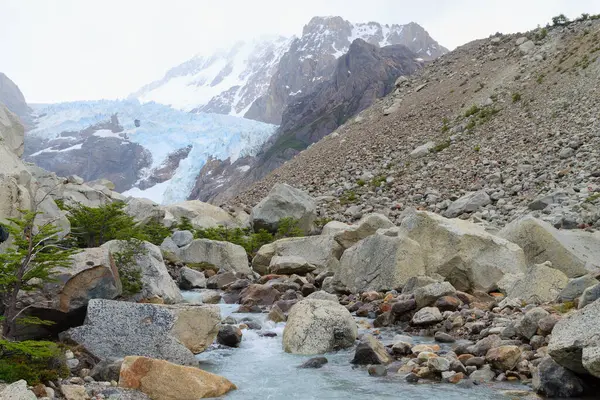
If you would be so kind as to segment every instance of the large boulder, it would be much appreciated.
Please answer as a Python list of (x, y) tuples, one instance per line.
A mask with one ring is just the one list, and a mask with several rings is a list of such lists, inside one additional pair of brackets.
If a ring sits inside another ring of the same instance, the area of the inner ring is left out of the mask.
[(320, 354), (353, 346), (357, 336), (357, 326), (349, 311), (343, 306), (328, 300), (310, 299), (304, 299), (293, 306), (290, 311), (283, 335), (283, 349), (289, 353), (309, 355)]
[(412, 277), (426, 274), (423, 250), (417, 242), (404, 235), (390, 236), (378, 233), (364, 239), (344, 252), (340, 261), (340, 267), (334, 277), (335, 281), (340, 282), (352, 292), (359, 292), (372, 290), (381, 291), (399, 289)]
[(226, 271), (239, 272), (246, 274), (251, 274), (247, 254), (243, 247), (229, 242), (218, 241), (206, 239), (196, 239), (186, 246), (179, 248), (175, 254), (182, 262), (189, 264), (198, 264), (199, 267), (205, 269), (222, 270)]
[(420, 309), (424, 307), (432, 305), (440, 298), (444, 296), (452, 295), (456, 295), (456, 289), (448, 282), (435, 282), (422, 287), (418, 287), (414, 289), (414, 296), (417, 308)]
[(303, 257), (310, 264), (316, 267), (319, 272), (327, 271), (336, 272), (339, 268), (339, 260), (344, 249), (335, 241), (333, 236), (329, 235), (320, 235), (318, 236), (312, 236), (281, 239), (261, 247), (252, 261), (252, 266), (255, 271), (262, 275), (268, 274), (271, 261), (274, 256), (296, 256)]
[(565, 398), (576, 397), (582, 395), (584, 391), (584, 383), (576, 374), (560, 365), (555, 362), (550, 356), (545, 356), (538, 365), (532, 372), (532, 386), (536, 393), (543, 395), (550, 398)]
[(351, 363), (360, 365), (379, 364), (388, 364), (394, 360), (387, 351), (384, 345), (373, 336), (369, 334), (365, 334), (356, 349), (354, 357)]
[(106, 243), (100, 247), (108, 249), (113, 256), (117, 253), (126, 254), (133, 251), (133, 258), (134, 268), (138, 269), (141, 273), (141, 282), (142, 286), (141, 291), (132, 297), (133, 300), (141, 300), (159, 297), (167, 304), (178, 303), (184, 301), (178, 286), (171, 277), (165, 265), (161, 251), (159, 247), (149, 242), (133, 242), (113, 240)]
[(465, 195), (450, 204), (446, 211), (445, 210), (444, 216), (451, 218), (456, 217), (464, 213), (469, 213), (477, 211), (481, 208), (491, 203), (491, 200), (489, 196), (486, 192), (482, 190), (483, 191), (472, 192)]
[(28, 388), (27, 382), (24, 380), (19, 380), (5, 387), (0, 393), (0, 399), (5, 400), (37, 400), (37, 396), (30, 390)]
[(24, 136), (25, 130), (17, 115), (8, 110), (1, 102), (0, 105), (0, 142), (10, 151), (18, 157), (22, 157), (24, 150)]
[(539, 264), (548, 261), (552, 262), (552, 267), (561, 271), (571, 278), (582, 276), (590, 272), (596, 272), (600, 270), (600, 232), (591, 233), (583, 231), (559, 230), (547, 223), (531, 216), (526, 216), (507, 225), (497, 235), (519, 245), (523, 250), (529, 264), (535, 263)]
[(56, 188), (55, 198), (59, 198), (68, 206), (74, 206), (81, 205), (95, 208), (112, 202), (111, 194), (109, 190), (102, 191), (84, 184), (79, 184), (68, 182)]
[(143, 357), (130, 356), (124, 359), (120, 372), (119, 387), (139, 390), (153, 399), (168, 400), (195, 400), (203, 398), (216, 398), (238, 388), (226, 378), (202, 370), (198, 368), (177, 365), (166, 361)]
[(279, 227), (280, 221), (284, 218), (292, 218), (298, 221), (299, 226), (305, 233), (309, 233), (315, 229), (314, 222), (316, 218), (316, 204), (313, 198), (304, 192), (294, 188), (286, 184), (276, 184), (272, 189), (268, 195), (255, 206), (254, 206), (250, 215), (250, 222), (255, 231), (261, 229), (265, 229), (272, 232), (276, 232)]
[(599, 281), (593, 276), (588, 274), (580, 277), (571, 279), (558, 296), (558, 300), (563, 302), (568, 301), (573, 301), (581, 296), (587, 288), (594, 286), (599, 284)]
[(80, 345), (93, 355), (102, 360), (116, 360), (127, 356), (136, 355), (162, 359), (185, 365), (199, 365), (194, 355), (203, 351), (212, 343), (218, 333), (220, 318), (220, 311), (217, 305), (199, 305), (183, 304), (175, 306), (137, 303), (95, 299), (89, 302), (85, 324), (68, 330), (61, 335), (62, 339)]
[(391, 228), (395, 226), (387, 217), (381, 214), (373, 213), (362, 218), (357, 224), (349, 226), (347, 229), (339, 231), (335, 235), (335, 240), (346, 250), (361, 240), (375, 233), (379, 229), (384, 229)]
[(271, 260), (269, 267), (270, 273), (277, 274), (296, 274), (303, 275), (314, 270), (316, 267), (308, 262), (304, 257), (298, 256), (274, 256)]
[(548, 347), (548, 353), (557, 363), (566, 368), (579, 374), (595, 374), (596, 371), (594, 367), (588, 370), (582, 358), (588, 356), (588, 352), (593, 353), (600, 344), (600, 306), (600, 299), (583, 308), (568, 315), (557, 322), (553, 329), (550, 341)]
[(529, 303), (542, 303), (555, 301), (563, 289), (567, 286), (569, 279), (562, 271), (552, 268), (550, 261), (543, 264), (537, 264), (530, 266), (524, 274), (520, 274), (507, 289), (506, 293), (509, 298), (520, 299)]
[(124, 211), (133, 218), (135, 222), (141, 225), (144, 225), (152, 221), (155, 221), (159, 222), (165, 219), (165, 210), (158, 204), (146, 198), (136, 198), (132, 197), (127, 202)]
[(203, 272), (199, 271), (186, 267), (183, 267), (180, 269), (179, 286), (181, 289), (188, 290), (199, 288), (206, 288), (207, 284), (206, 278)]
[(216, 206), (196, 200), (193, 200), (169, 205), (164, 207), (165, 213), (163, 224), (168, 227), (171, 227), (178, 224), (184, 217), (188, 219), (194, 228), (199, 229), (213, 228), (218, 226), (237, 227), (241, 226), (240, 222), (224, 210)]
[(485, 291), (490, 291), (497, 288), (497, 283), (507, 274), (521, 273), (525, 271), (527, 263), (522, 249), (517, 245), (487, 232), (481, 227), (470, 222), (457, 219), (448, 219), (430, 212), (412, 210), (406, 214), (401, 224), (401, 229), (407, 236), (420, 244), (423, 249), (427, 275), (439, 274), (452, 284), (457, 290), (464, 291), (480, 290)]

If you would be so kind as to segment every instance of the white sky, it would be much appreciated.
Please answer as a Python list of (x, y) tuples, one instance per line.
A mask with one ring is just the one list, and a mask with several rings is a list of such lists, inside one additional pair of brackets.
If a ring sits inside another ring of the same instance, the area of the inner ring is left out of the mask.
[(306, 23), (315, 15), (339, 15), (353, 22), (407, 23), (411, 21), (419, 23), (441, 44), (451, 49), (467, 42), (497, 32), (509, 33), (528, 30), (550, 21), (552, 16), (562, 13), (574, 18), (584, 12), (592, 14), (600, 13), (600, 0), (314, 0), (16, 0), (0, 0), (0, 70), (18, 84), (29, 103), (71, 101), (76, 100), (125, 97), (143, 85), (161, 77), (167, 70), (199, 53), (206, 53), (216, 48), (226, 47), (237, 40), (266, 34), (299, 35)]

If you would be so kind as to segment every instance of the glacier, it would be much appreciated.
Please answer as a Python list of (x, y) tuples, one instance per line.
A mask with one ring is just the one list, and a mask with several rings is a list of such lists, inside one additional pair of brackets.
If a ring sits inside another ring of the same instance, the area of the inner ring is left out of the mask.
[[(160, 167), (166, 160), (168, 155), (187, 146), (192, 146), (187, 158), (182, 160), (171, 179), (144, 190), (135, 187), (122, 194), (148, 198), (160, 204), (169, 204), (186, 200), (194, 185), (198, 173), (210, 157), (223, 160), (230, 158), (232, 162), (240, 157), (255, 155), (265, 141), (274, 133), (277, 126), (243, 118), (219, 114), (199, 113), (189, 113), (153, 102), (142, 103), (134, 98), (125, 100), (110, 100), (82, 101), (45, 105), (33, 105), (37, 125), (27, 134), (42, 139), (58, 139), (63, 132), (76, 132), (84, 130), (98, 123), (110, 120), (112, 115), (116, 115), (124, 131), (116, 133), (103, 129), (95, 130), (94, 135), (100, 137), (117, 137), (140, 145), (149, 151), (152, 156), (152, 165), (144, 171), (147, 175), (155, 168)], [(135, 120), (139, 120), (140, 127), (136, 127)]]

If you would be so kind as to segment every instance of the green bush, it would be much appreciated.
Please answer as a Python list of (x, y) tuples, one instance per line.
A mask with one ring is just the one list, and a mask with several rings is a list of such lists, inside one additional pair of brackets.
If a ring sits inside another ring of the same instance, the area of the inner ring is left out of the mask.
[(515, 103), (521, 100), (521, 98), (522, 98), (520, 93), (513, 93), (512, 96), (512, 102)]
[(373, 178), (370, 183), (373, 188), (375, 188), (383, 186), (386, 182), (386, 176), (382, 175), (380, 175)]
[(57, 344), (45, 341), (31, 341), (13, 342), (0, 339), (0, 380), (10, 383), (23, 379), (30, 385), (52, 381), (67, 377), (69, 372), (63, 352)]
[(467, 118), (478, 113), (480, 110), (480, 109), (477, 105), (473, 105), (465, 112), (464, 116)]
[(185, 217), (181, 217), (179, 222), (177, 226), (177, 230), (183, 231), (186, 230), (194, 232), (194, 228), (189, 218)]
[(431, 150), (431, 152), (440, 152), (446, 148), (450, 146), (451, 142), (450, 139), (447, 139), (435, 145)]
[(538, 41), (542, 40), (547, 37), (548, 31), (546, 28), (542, 28), (536, 33), (535, 37), (536, 41)]
[(119, 275), (122, 286), (122, 292), (124, 296), (129, 296), (137, 294), (141, 292), (143, 286), (141, 278), (142, 273), (137, 264), (136, 259), (148, 253), (141, 240), (135, 239), (130, 239), (123, 244), (119, 252), (112, 253)]
[(553, 17), (552, 20), (553, 26), (561, 26), (566, 25), (569, 23), (569, 19), (563, 14), (560, 14), (560, 15)]
[(144, 225), (137, 228), (139, 232), (135, 235), (141, 240), (145, 240), (154, 244), (160, 246), (166, 237), (170, 236), (172, 234), (171, 230), (158, 221), (153, 219), (148, 223)]

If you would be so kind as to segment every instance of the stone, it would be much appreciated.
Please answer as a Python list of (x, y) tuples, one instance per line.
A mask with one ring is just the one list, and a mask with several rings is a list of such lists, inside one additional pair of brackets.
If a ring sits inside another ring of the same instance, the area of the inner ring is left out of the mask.
[(412, 347), (411, 343), (406, 342), (402, 341), (394, 341), (394, 343), (392, 347), (392, 353), (395, 355), (410, 355), (412, 351)]
[(425, 156), (429, 154), (435, 148), (436, 144), (434, 141), (430, 141), (418, 147), (411, 151), (410, 156), (412, 158), (420, 158)]
[(344, 249), (348, 249), (361, 240), (376, 233), (378, 229), (382, 229), (391, 228), (395, 226), (387, 217), (381, 214), (374, 213), (364, 216), (356, 225), (352, 225), (347, 229), (339, 232), (334, 235), (335, 239)]
[(523, 250), (515, 244), (487, 232), (481, 227), (470, 222), (457, 219), (448, 219), (430, 212), (410, 210), (405, 216), (401, 224), (401, 228), (409, 238), (419, 243), (423, 249), (428, 249), (424, 253), (427, 276), (438, 274), (442, 276), (458, 290), (470, 292), (474, 290), (481, 290), (487, 292), (494, 290), (504, 275), (524, 272), (527, 265)]
[(219, 397), (237, 388), (234, 384), (224, 377), (209, 373), (197, 368), (177, 365), (163, 360), (158, 360), (145, 357), (130, 356), (125, 358), (120, 374), (119, 386), (123, 388), (136, 389), (146, 394), (151, 398), (165, 400), (196, 400), (202, 398), (208, 398)]
[[(482, 357), (485, 356), (490, 349), (497, 347), (501, 345), (501, 338), (497, 335), (493, 334), (481, 339), (471, 346), (467, 348), (468, 352), (476, 356)], [(467, 365), (474, 365), (481, 366), (473, 363), (477, 361), (473, 359), (469, 359), (467, 362)]]
[(591, 233), (583, 231), (561, 230), (556, 229), (548, 223), (530, 216), (526, 216), (507, 225), (497, 234), (523, 248), (528, 264), (540, 264), (550, 260), (552, 268), (560, 270), (570, 278), (575, 278), (600, 269), (600, 232)]
[(196, 239), (189, 244), (179, 249), (176, 255), (181, 261), (189, 265), (196, 265), (202, 269), (212, 269), (216, 271), (221, 270), (225, 271), (238, 272), (246, 274), (251, 274), (251, 270), (249, 266), (247, 253), (242, 246), (228, 242), (218, 241), (206, 239)]
[(381, 234), (374, 234), (364, 239), (344, 252), (340, 261), (340, 267), (334, 276), (334, 281), (340, 282), (352, 292), (361, 292), (370, 290), (383, 291), (401, 288), (412, 277), (426, 274), (423, 251), (420, 245), (415, 241), (410, 239), (405, 236), (391, 237)]
[(426, 286), (430, 284), (438, 282), (438, 280), (428, 276), (417, 276), (409, 279), (403, 287), (402, 290), (402, 294), (413, 294), (415, 289)]
[(596, 284), (596, 285), (586, 288), (579, 299), (578, 308), (580, 309), (594, 302), (600, 298), (600, 283)]
[(495, 375), (493, 371), (491, 369), (489, 365), (485, 365), (480, 369), (475, 371), (469, 375), (469, 377), (472, 381), (477, 382), (484, 382), (482, 383), (490, 382), (494, 379)]
[(562, 271), (552, 268), (550, 261), (543, 264), (536, 264), (529, 267), (524, 274), (519, 276), (514, 282), (506, 291), (507, 297), (520, 299), (528, 303), (543, 303), (555, 301), (563, 289), (567, 286), (569, 279)]
[(520, 336), (529, 339), (537, 332), (538, 326), (538, 322), (549, 315), (547, 311), (540, 307), (536, 307), (526, 312), (523, 318), (515, 325), (516, 333)]
[(432, 357), (427, 360), (427, 367), (431, 370), (437, 373), (441, 374), (441, 373), (449, 370), (450, 368), (450, 361), (443, 357)]
[(229, 271), (228, 272), (224, 272), (212, 276), (207, 279), (207, 288), (212, 289), (222, 289), (229, 285), (233, 283), (237, 280), (236, 273)]
[(251, 284), (246, 288), (242, 290), (240, 304), (247, 305), (252, 305), (269, 306), (275, 303), (281, 297), (281, 293), (276, 289), (268, 284), (260, 285), (262, 284)]
[(516, 366), (520, 359), (521, 351), (518, 346), (510, 345), (506, 345), (490, 349), (486, 355), (486, 361), (491, 364), (494, 369), (502, 371), (512, 370)]
[(185, 304), (177, 305), (156, 305), (95, 299), (90, 301), (84, 325), (70, 329), (61, 335), (61, 339), (80, 345), (100, 360), (115, 360), (131, 355), (140, 355), (162, 359), (185, 365), (198, 365), (194, 355), (203, 351), (211, 344), (217, 335), (220, 321), (220, 312), (218, 306)]
[(5, 387), (4, 390), (0, 391), (0, 399), (5, 400), (37, 400), (36, 395), (32, 391), (28, 389), (26, 380), (19, 380)]
[(450, 334), (440, 331), (439, 331), (435, 333), (434, 338), (437, 341), (441, 343), (451, 343), (455, 342), (455, 339)]
[(529, 40), (519, 45), (519, 50), (524, 54), (530, 54), (535, 47), (535, 43), (533, 41)]
[(219, 226), (232, 227), (240, 227), (241, 223), (227, 212), (219, 207), (196, 200), (191, 200), (169, 205), (164, 207), (165, 213), (163, 224), (168, 227), (176, 225), (181, 221), (183, 217), (187, 218), (195, 229), (215, 228)]
[(538, 330), (544, 334), (545, 335), (550, 334), (556, 324), (561, 318), (559, 315), (555, 314), (551, 314), (541, 319), (538, 322)]
[(360, 365), (379, 364), (389, 364), (393, 360), (382, 343), (378, 341), (375, 337), (369, 334), (365, 334), (362, 338), (356, 349), (354, 357), (351, 363)]
[(268, 274), (271, 260), (274, 256), (296, 256), (303, 257), (310, 264), (314, 266), (320, 271), (336, 272), (339, 268), (339, 260), (342, 254), (343, 249), (334, 239), (333, 235), (320, 235), (314, 236), (281, 239), (261, 247), (251, 262), (253, 270), (262, 275)]
[(416, 301), (413, 299), (410, 299), (406, 300), (401, 300), (393, 303), (392, 306), (391, 311), (396, 317), (397, 318), (402, 316), (413, 310), (416, 310), (417, 306), (416, 305)]
[(239, 347), (242, 340), (242, 331), (238, 327), (231, 325), (222, 325), (219, 329), (217, 336), (217, 343), (230, 347)]
[(332, 235), (334, 235), (339, 232), (344, 231), (350, 228), (352, 226), (345, 223), (337, 221), (330, 221), (324, 226), (321, 232), (321, 235), (327, 236)]
[(62, 385), (61, 388), (63, 394), (66, 400), (89, 400), (90, 398), (84, 386), (80, 385)]
[(179, 287), (184, 290), (189, 290), (197, 288), (206, 288), (207, 283), (204, 273), (192, 269), (187, 267), (182, 267), (179, 272), (180, 272)]
[(288, 315), (288, 320), (283, 333), (283, 349), (288, 353), (309, 355), (320, 354), (353, 346), (357, 336), (357, 326), (349, 311), (343, 306), (327, 300), (309, 299), (304, 299), (293, 306)]
[(271, 232), (276, 232), (279, 226), (280, 222), (283, 218), (292, 218), (298, 221), (298, 226), (306, 235), (315, 229), (314, 222), (316, 218), (316, 204), (313, 198), (304, 192), (294, 188), (286, 184), (275, 184), (269, 194), (255, 206), (254, 206), (250, 215), (250, 222), (255, 231), (265, 229)]
[(332, 294), (326, 292), (321, 290), (322, 291), (317, 291), (310, 294), (305, 298), (313, 299), (326, 300), (338, 303), (338, 299), (336, 295)]
[(435, 301), (434, 306), (438, 308), (441, 312), (448, 311), (454, 311), (458, 310), (461, 305), (463, 304), (461, 300), (457, 297), (453, 296), (443, 296)]
[(448, 282), (438, 282), (414, 289), (414, 296), (416, 303), (418, 309), (434, 304), (436, 300), (444, 296), (456, 294), (456, 289)]
[(178, 247), (182, 247), (186, 246), (191, 243), (194, 239), (194, 237), (193, 233), (187, 230), (183, 230), (185, 231), (178, 231), (174, 232), (171, 238), (173, 241), (177, 246)]
[(379, 376), (377, 377), (387, 376), (387, 369), (385, 366), (381, 365), (367, 365), (367, 370), (370, 376)]
[(489, 196), (486, 192), (482, 190), (483, 191), (472, 192), (465, 195), (453, 202), (449, 206), (444, 213), (444, 217), (452, 218), (456, 217), (464, 213), (471, 213), (479, 210), (483, 207), (491, 203), (491, 200)]
[[(178, 286), (171, 277), (166, 267), (160, 248), (152, 243), (143, 241), (140, 246), (135, 248), (135, 266), (141, 273), (141, 278), (142, 288), (140, 292), (132, 296), (132, 299), (137, 301), (157, 297), (161, 298), (165, 303), (170, 304), (179, 303), (184, 301)], [(111, 254), (131, 250), (131, 246), (128, 241), (115, 240), (102, 244), (101, 248), (105, 248), (109, 250)]]
[(562, 302), (573, 301), (581, 296), (586, 289), (592, 286), (599, 284), (600, 282), (592, 276), (588, 274), (577, 278), (570, 279), (568, 283), (560, 293), (557, 300)]
[(300, 365), (298, 368), (309, 369), (316, 369), (321, 368), (326, 364), (328, 363), (328, 359), (325, 357), (314, 357), (309, 359)]
[(435, 307), (424, 307), (415, 313), (410, 324), (419, 326), (424, 325), (430, 325), (439, 322), (443, 321), (443, 318), (439, 310)]
[(299, 256), (274, 256), (271, 260), (269, 267), (269, 272), (275, 274), (295, 274), (304, 275), (316, 269), (314, 265), (309, 264), (307, 260), (303, 257)]
[(558, 364), (549, 356), (545, 356), (538, 365), (532, 372), (532, 386), (535, 392), (542, 395), (553, 398), (562, 398), (577, 397), (583, 394), (584, 390), (584, 385), (582, 380), (574, 373)]
[(90, 376), (97, 381), (103, 381), (108, 382), (113, 381), (118, 381), (121, 367), (123, 359), (118, 359), (116, 360), (102, 360), (98, 362), (90, 372)]
[(588, 371), (588, 373), (596, 377), (596, 378), (600, 378), (600, 343), (595, 344), (597, 345), (586, 347), (584, 348), (582, 354), (582, 364), (584, 368)]
[(162, 221), (165, 216), (165, 210), (158, 204), (148, 199), (144, 198), (131, 197), (127, 201), (123, 211), (133, 218), (136, 223), (140, 225), (145, 225), (152, 221)]
[(552, 331), (551, 338), (548, 345), (548, 354), (560, 365), (578, 374), (588, 374), (592, 373), (586, 369), (583, 363), (583, 354), (587, 348), (597, 347), (600, 343), (600, 323), (600, 299), (583, 308), (567, 315), (557, 322)]
[(281, 309), (281, 308), (276, 305), (278, 304), (274, 304), (269, 312), (268, 317), (268, 319), (276, 323), (283, 322), (284, 322), (288, 319), (284, 313)]

